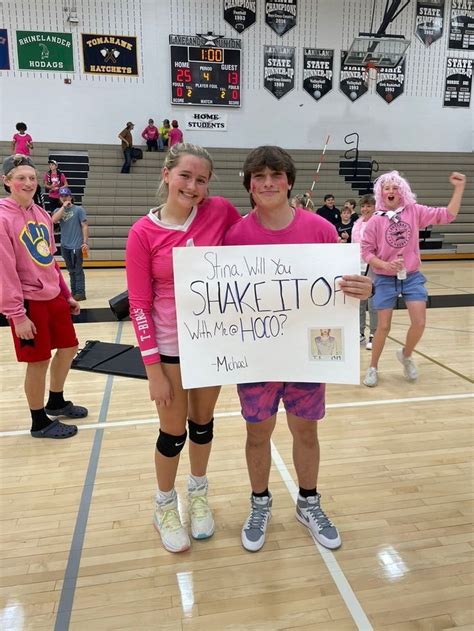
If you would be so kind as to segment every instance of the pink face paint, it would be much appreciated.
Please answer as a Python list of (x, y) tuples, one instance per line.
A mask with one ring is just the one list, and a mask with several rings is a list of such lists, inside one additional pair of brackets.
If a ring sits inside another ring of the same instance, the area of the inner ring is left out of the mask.
[(21, 192), (22, 186), (23, 188), (23, 183), (13, 180), (11, 186), (14, 192)]

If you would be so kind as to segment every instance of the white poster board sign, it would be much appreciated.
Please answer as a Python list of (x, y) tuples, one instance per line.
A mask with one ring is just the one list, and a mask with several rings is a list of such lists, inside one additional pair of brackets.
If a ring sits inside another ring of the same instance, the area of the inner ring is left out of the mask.
[(290, 381), (358, 384), (360, 379), (359, 300), (345, 297), (337, 282), (343, 274), (360, 274), (360, 249), (358, 244), (280, 245), (174, 248), (173, 253), (181, 373), (184, 388), (264, 381)]

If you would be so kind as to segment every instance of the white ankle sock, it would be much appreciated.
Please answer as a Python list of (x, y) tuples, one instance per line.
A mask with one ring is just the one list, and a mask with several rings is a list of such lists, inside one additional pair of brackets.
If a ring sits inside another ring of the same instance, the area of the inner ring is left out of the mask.
[(156, 501), (160, 504), (162, 504), (168, 501), (176, 498), (176, 491), (173, 487), (170, 491), (166, 492), (162, 491), (159, 488), (156, 494)]
[(207, 475), (201, 476), (195, 476), (192, 474), (190, 474), (188, 480), (188, 488), (194, 488), (207, 484)]

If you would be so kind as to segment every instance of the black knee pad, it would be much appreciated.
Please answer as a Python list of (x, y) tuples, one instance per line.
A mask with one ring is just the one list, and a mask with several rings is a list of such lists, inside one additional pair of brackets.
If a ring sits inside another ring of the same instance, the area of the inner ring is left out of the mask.
[(159, 453), (167, 457), (171, 458), (176, 456), (180, 453), (183, 448), (186, 441), (187, 432), (180, 436), (171, 435), (165, 432), (160, 429), (158, 438), (156, 443), (156, 447)]
[(213, 438), (213, 429), (214, 419), (212, 418), (207, 424), (201, 425), (196, 423), (190, 419), (188, 419), (189, 437), (192, 442), (199, 444), (206, 444), (211, 442)]

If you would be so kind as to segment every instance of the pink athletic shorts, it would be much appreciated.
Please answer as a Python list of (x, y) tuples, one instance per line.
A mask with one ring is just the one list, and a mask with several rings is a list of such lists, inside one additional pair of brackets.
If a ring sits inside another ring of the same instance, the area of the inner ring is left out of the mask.
[(242, 415), (247, 422), (256, 423), (268, 419), (276, 413), (281, 399), (287, 412), (306, 420), (321, 420), (325, 414), (325, 384), (292, 382), (259, 382), (255, 383), (241, 384), (237, 386), (242, 409)]

